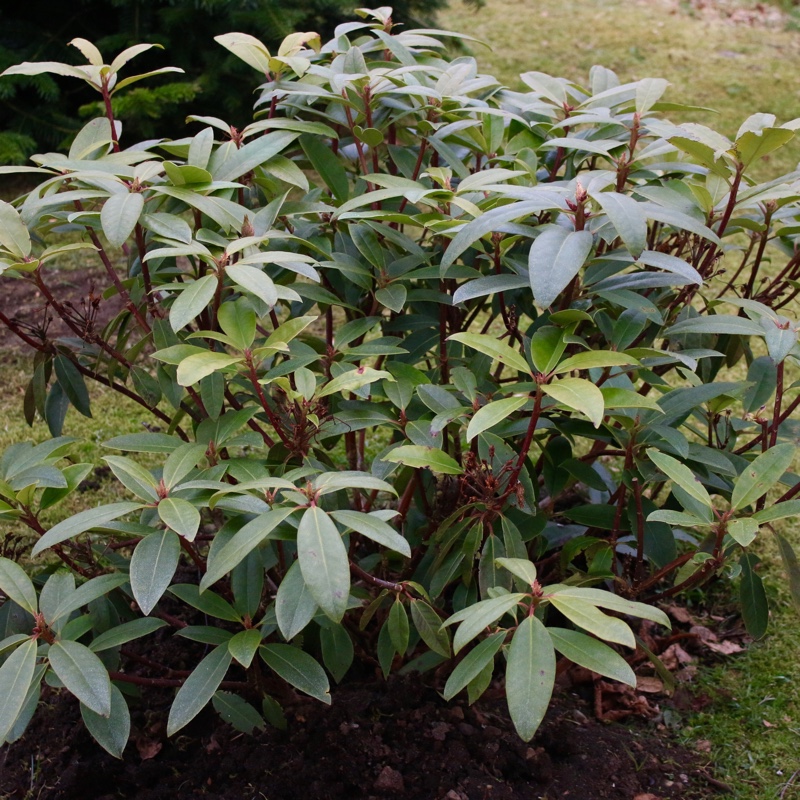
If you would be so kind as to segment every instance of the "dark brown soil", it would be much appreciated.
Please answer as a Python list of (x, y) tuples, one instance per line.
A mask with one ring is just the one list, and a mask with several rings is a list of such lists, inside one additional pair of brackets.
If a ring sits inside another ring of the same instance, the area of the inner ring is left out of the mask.
[(169, 691), (150, 696), (151, 707), (133, 707), (134, 731), (122, 762), (102, 752), (82, 726), (75, 700), (52, 693), (24, 738), (0, 755), (0, 796), (6, 800), (37, 798), (41, 800), (136, 798), (150, 800), (195, 798), (293, 800), (368, 800), (556, 800), (652, 800), (709, 798), (713, 793), (705, 783), (702, 759), (672, 741), (652, 723), (629, 726), (592, 721), (589, 704), (572, 692), (561, 692), (533, 743), (525, 744), (516, 737), (500, 700), (481, 701), (475, 707), (445, 703), (418, 679), (408, 677), (337, 689), (332, 709), (304, 699), (293, 708), (285, 733), (271, 728), (252, 738), (225, 725), (208, 709), (181, 734), (168, 741), (162, 732)]

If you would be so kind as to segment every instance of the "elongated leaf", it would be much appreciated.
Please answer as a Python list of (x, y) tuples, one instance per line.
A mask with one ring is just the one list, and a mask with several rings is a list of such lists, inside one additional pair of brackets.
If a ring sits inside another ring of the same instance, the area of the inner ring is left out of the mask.
[(158, 514), (162, 522), (181, 536), (189, 541), (193, 541), (198, 531), (201, 519), (199, 511), (189, 502), (180, 498), (165, 497), (158, 504)]
[(523, 406), (528, 400), (528, 396), (516, 396), (492, 402), (478, 410), (470, 421), (467, 430), (467, 441), (471, 440), (477, 435), (501, 422)]
[(755, 502), (778, 484), (786, 471), (791, 465), (796, 452), (795, 444), (787, 443), (777, 445), (758, 456), (754, 461), (745, 468), (735, 483), (731, 498), (731, 504), (734, 511), (739, 510)]
[[(251, 171), (282, 151), (298, 137), (299, 133), (290, 131), (277, 131), (260, 137), (238, 149), (233, 149), (230, 155), (223, 160), (215, 159), (213, 155), (210, 167), (215, 181), (232, 181)], [(221, 148), (215, 155), (223, 150)]]
[(261, 647), (259, 651), (265, 663), (282, 678), (300, 691), (329, 705), (331, 702), (329, 682), (323, 669), (314, 658), (301, 650), (290, 645), (280, 644), (269, 644)]
[(88, 391), (83, 376), (72, 362), (63, 356), (59, 355), (54, 360), (54, 367), (58, 382), (71, 403), (82, 415), (91, 418), (90, 401)]
[(389, 636), (395, 651), (402, 656), (405, 653), (408, 647), (410, 628), (407, 613), (404, 606), (398, 598), (392, 605), (387, 621)]
[(599, 427), (605, 414), (605, 407), (603, 395), (598, 387), (590, 381), (579, 378), (564, 378), (548, 384), (543, 384), (541, 387), (544, 392), (561, 404), (585, 414), (592, 422), (595, 427)]
[(121, 758), (130, 734), (130, 714), (124, 697), (118, 688), (112, 684), (111, 689), (111, 706), (110, 713), (107, 717), (98, 714), (83, 704), (81, 704), (81, 713), (84, 723), (92, 736), (101, 746), (115, 758)]
[(180, 386), (191, 386), (211, 374), (224, 369), (240, 361), (240, 357), (209, 351), (191, 355), (181, 361), (177, 371), (177, 380)]
[(95, 638), (89, 645), (89, 649), (96, 653), (119, 646), (133, 640), (147, 635), (165, 626), (167, 622), (156, 618), (139, 618), (119, 625), (104, 632)]
[(84, 583), (76, 590), (67, 594), (62, 598), (54, 612), (50, 622), (55, 622), (62, 618), (67, 617), (74, 611), (90, 603), (100, 597), (107, 594), (127, 582), (126, 574), (122, 573), (111, 573), (97, 576)]
[(196, 466), (204, 456), (207, 449), (205, 445), (197, 444), (184, 444), (173, 450), (164, 464), (162, 475), (166, 488), (171, 489), (182, 481)]
[(558, 585), (550, 585), (547, 590), (567, 598), (583, 600), (600, 607), (659, 623), (669, 629), (671, 625), (668, 617), (662, 610), (650, 605), (625, 599), (604, 590), (599, 589)]
[(340, 534), (334, 523), (326, 513), (315, 505), (305, 511), (298, 527), (297, 540), (298, 557), (303, 578), (317, 604), (334, 622), (339, 622), (345, 613), (349, 596), (350, 578), (348, 555)]
[(230, 603), (225, 600), (219, 595), (212, 591), (201, 592), (196, 584), (174, 584), (169, 589), (170, 593), (191, 606), (210, 616), (234, 622), (241, 622), (241, 616)]
[(728, 315), (707, 315), (684, 320), (675, 324), (664, 333), (665, 337), (694, 333), (699, 334), (726, 334), (748, 336), (765, 336), (765, 329), (756, 322), (743, 317), (736, 317)]
[(169, 319), (173, 331), (177, 331), (183, 328), (198, 316), (207, 307), (214, 295), (218, 284), (218, 280), (215, 274), (208, 274), (186, 285), (171, 305)]
[(596, 606), (585, 600), (572, 598), (558, 593), (550, 595), (550, 602), (569, 619), (577, 625), (602, 639), (635, 648), (635, 642), (633, 634), (629, 626), (623, 621), (599, 611)]
[(238, 264), (231, 264), (226, 269), (226, 273), (238, 286), (262, 300), (265, 304), (271, 307), (275, 306), (279, 300), (277, 290), (273, 281), (265, 272), (253, 266)]
[(532, 587), (537, 580), (537, 571), (535, 565), (527, 559), (502, 557), (496, 559), (498, 565), (517, 577)]
[(4, 741), (14, 725), (24, 705), (34, 674), (36, 663), (37, 642), (30, 639), (15, 650), (0, 667), (0, 742)]
[(575, 370), (583, 370), (619, 366), (641, 366), (640, 362), (634, 357), (614, 351), (596, 350), (598, 351), (586, 351), (567, 358), (558, 364), (557, 368), (553, 371), (556, 375)]
[(449, 677), (443, 692), (444, 699), (449, 701), (481, 673), (489, 664), (493, 663), (496, 654), (502, 645), (507, 635), (504, 630), (487, 637), (468, 653), (466, 657), (458, 664)]
[(503, 615), (516, 607), (526, 596), (521, 593), (514, 593), (482, 601), (470, 606), (466, 609), (453, 615), (443, 625), (449, 626), (457, 622), (461, 623), (454, 637), (454, 652), (458, 653), (467, 643), (473, 639), (486, 628), (500, 619)]
[(442, 621), (434, 609), (422, 600), (412, 600), (410, 604), (411, 616), (415, 626), (422, 640), (432, 651), (441, 655), (448, 659), (451, 654), (450, 641), (447, 632), (441, 627)]
[(380, 544), (410, 558), (411, 554), (410, 546), (407, 540), (393, 529), (390, 525), (379, 516), (381, 512), (374, 514), (344, 510), (331, 512), (331, 516), (339, 523), (355, 531)]
[(37, 555), (46, 549), (96, 527), (101, 527), (109, 522), (141, 508), (142, 504), (129, 502), (120, 502), (86, 510), (64, 520), (53, 527), (36, 543), (32, 551), (32, 555)]
[(456, 341), (466, 345), (490, 357), (511, 368), (527, 374), (531, 373), (530, 367), (522, 355), (507, 344), (490, 335), (469, 333), (459, 333), (449, 336), (447, 341)]
[(707, 491), (690, 469), (672, 457), (649, 447), (646, 454), (660, 470), (692, 497), (708, 508), (714, 507)]
[(29, 577), (19, 565), (7, 558), (0, 557), (0, 589), (6, 596), (33, 615), (37, 614), (38, 602), (35, 588)]
[(527, 616), (519, 625), (513, 637), (508, 653), (505, 690), (510, 716), (517, 732), (524, 741), (530, 741), (541, 723), (549, 705), (555, 678), (555, 654), (552, 641), (543, 624), (534, 616)]
[(275, 602), (275, 610), (278, 627), (285, 639), (289, 641), (302, 631), (313, 618), (317, 611), (318, 607), (303, 578), (299, 563), (295, 561), (285, 575), (278, 589)]
[(606, 214), (630, 253), (637, 259), (647, 245), (647, 220), (638, 203), (629, 196), (613, 192), (600, 192), (593, 194), (593, 198), (597, 201)]
[(83, 645), (73, 641), (62, 640), (52, 645), (48, 653), (50, 665), (65, 687), (86, 706), (100, 716), (107, 717), (111, 714), (111, 684), (105, 666), (93, 652)]
[(800, 515), (800, 498), (777, 504), (756, 513), (752, 515), (752, 519), (756, 520), (760, 524), (771, 522), (789, 517)]
[(747, 631), (754, 639), (761, 639), (765, 634), (768, 626), (769, 614), (768, 603), (762, 580), (755, 570), (757, 559), (753, 554), (744, 554), (740, 560), (742, 570), (740, 584), (740, 599), (742, 606), (742, 614)]
[(130, 583), (135, 600), (144, 614), (148, 616), (168, 587), (174, 575), (180, 555), (180, 545), (178, 537), (171, 531), (163, 531), (148, 535), (138, 543), (131, 560), (130, 569)]
[(546, 229), (536, 238), (531, 246), (529, 256), (529, 270), (531, 286), (536, 304), (543, 308), (547, 308), (553, 304), (562, 292), (578, 274), (593, 246), (593, 236), (587, 231), (572, 231), (554, 226)]
[(796, 605), (800, 608), (800, 564), (794, 550), (785, 537), (776, 533), (776, 538), (783, 563), (784, 568), (788, 575), (790, 592)]
[(635, 674), (627, 662), (617, 653), (606, 645), (589, 636), (573, 630), (553, 627), (548, 627), (547, 631), (552, 639), (555, 649), (574, 663), (601, 675), (621, 682), (635, 688), (637, 681)]
[(378, 380), (395, 380), (391, 374), (383, 370), (376, 370), (369, 367), (360, 367), (353, 370), (347, 371), (334, 378), (329, 382), (317, 393), (317, 398), (345, 392), (352, 392)]
[(304, 134), (300, 139), (301, 146), (315, 171), (320, 175), (334, 197), (340, 201), (347, 201), (349, 194), (349, 184), (347, 174), (341, 162), (319, 137)]
[(243, 526), (221, 549), (213, 551), (207, 565), (207, 570), (200, 583), (200, 590), (204, 591), (242, 562), (247, 555), (267, 538), (295, 509), (291, 508), (277, 508), (260, 515)]
[(453, 458), (439, 449), (422, 445), (402, 445), (393, 449), (387, 454), (383, 456), (383, 460), (396, 463), (400, 463), (417, 468), (429, 468), (435, 472), (447, 474), (462, 474), (463, 470)]
[(257, 730), (264, 730), (265, 722), (261, 715), (246, 701), (238, 695), (224, 691), (217, 691), (212, 698), (213, 706), (222, 719), (239, 731), (251, 735)]
[(167, 727), (167, 735), (172, 736), (192, 720), (205, 707), (219, 687), (230, 665), (232, 657), (226, 645), (220, 645), (209, 653), (198, 665), (180, 688), (170, 709)]
[(30, 235), (17, 210), (10, 204), (0, 199), (0, 244), (14, 256), (21, 261), (28, 257), (31, 252), (31, 242)]
[(139, 192), (126, 192), (112, 195), (105, 203), (101, 211), (101, 224), (103, 232), (111, 245), (115, 247), (120, 247), (128, 240), (138, 221), (144, 207), (144, 196)]
[(261, 642), (262, 636), (260, 630), (252, 628), (236, 633), (228, 642), (228, 648), (234, 659), (246, 669), (249, 667)]

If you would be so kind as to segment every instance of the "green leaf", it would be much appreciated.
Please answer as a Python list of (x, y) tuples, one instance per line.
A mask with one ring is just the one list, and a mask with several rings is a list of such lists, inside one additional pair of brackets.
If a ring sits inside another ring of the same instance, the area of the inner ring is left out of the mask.
[(13, 727), (23, 707), (34, 676), (34, 672), (36, 664), (37, 644), (35, 640), (29, 639), (13, 652), (0, 667), (0, 742), (4, 741)]
[(121, 502), (93, 508), (79, 513), (57, 524), (38, 540), (32, 551), (33, 556), (37, 555), (46, 549), (89, 530), (103, 526), (107, 523), (143, 507), (140, 503)]
[(332, 675), (337, 683), (341, 682), (352, 664), (354, 657), (354, 647), (350, 635), (343, 625), (329, 623), (320, 628), (320, 643), (324, 665)]
[(198, 382), (208, 375), (230, 366), (240, 361), (240, 357), (209, 351), (188, 356), (180, 362), (177, 372), (177, 379), (180, 386), (190, 386)]
[(513, 575), (519, 578), (529, 586), (533, 586), (537, 580), (537, 571), (535, 565), (528, 560), (517, 558), (503, 558), (496, 558), (496, 563), (501, 567), (505, 569)]
[(204, 311), (214, 296), (218, 285), (218, 280), (215, 274), (208, 274), (187, 284), (170, 306), (169, 320), (172, 330), (177, 332), (188, 324)]
[(313, 168), (317, 172), (328, 187), (336, 199), (343, 202), (349, 198), (349, 184), (347, 175), (340, 161), (327, 145), (318, 136), (305, 135), (300, 138), (301, 146)]
[(363, 535), (372, 540), (409, 558), (411, 557), (411, 550), (408, 541), (391, 527), (381, 516), (384, 512), (365, 513), (345, 510), (340, 511), (332, 511), (331, 516), (339, 523)]
[(779, 534), (775, 534), (781, 556), (784, 568), (788, 575), (790, 592), (796, 605), (800, 608), (800, 565), (796, 554), (786, 538)]
[(714, 508), (711, 499), (707, 491), (690, 469), (672, 457), (658, 451), (653, 448), (648, 448), (647, 455), (660, 471), (666, 475), (692, 497), (708, 508)]
[(443, 627), (452, 625), (457, 622), (461, 623), (454, 637), (454, 652), (458, 653), (462, 648), (479, 634), (521, 603), (526, 597), (524, 593), (503, 594), (499, 597), (480, 601), (453, 615), (444, 623)]
[(150, 472), (134, 461), (126, 457), (120, 456), (106, 456), (102, 459), (109, 465), (116, 478), (130, 491), (140, 499), (149, 502), (157, 501), (158, 497), (156, 488), (157, 484)]
[(218, 311), (218, 321), (223, 330), (237, 349), (243, 350), (252, 346), (256, 332), (256, 316), (254, 311), (247, 305), (244, 299), (236, 302), (226, 302), (221, 305)]
[(506, 637), (506, 630), (491, 635), (482, 641), (466, 655), (464, 659), (458, 664), (449, 677), (444, 688), (443, 696), (448, 702), (482, 672), (488, 665), (493, 663), (496, 654), (502, 645)]
[(559, 363), (553, 373), (557, 375), (574, 370), (583, 370), (619, 366), (641, 366), (640, 362), (631, 356), (614, 351), (595, 350), (597, 351), (585, 351), (570, 357)]
[(617, 596), (608, 591), (598, 589), (568, 586), (557, 584), (546, 587), (548, 592), (567, 598), (586, 601), (594, 605), (621, 613), (652, 621), (671, 629), (671, 624), (666, 614), (656, 607), (643, 603), (631, 601)]
[(758, 532), (759, 528), (758, 522), (749, 518), (730, 520), (727, 526), (727, 532), (731, 538), (743, 547), (749, 546), (755, 538)]
[(549, 626), (547, 630), (557, 651), (574, 663), (601, 675), (621, 682), (635, 689), (637, 680), (633, 671), (627, 662), (614, 650), (593, 638), (577, 631)]
[(38, 610), (38, 602), (35, 588), (32, 582), (23, 569), (13, 561), (0, 556), (0, 590), (11, 600), (34, 616)]
[(53, 363), (57, 379), (67, 397), (72, 404), (82, 415), (91, 418), (90, 402), (87, 388), (83, 376), (72, 362), (64, 356), (59, 355), (54, 359)]
[(207, 570), (200, 583), (200, 590), (204, 591), (242, 562), (249, 553), (269, 537), (269, 535), (296, 509), (283, 507), (275, 509), (264, 513), (247, 523), (228, 541), (220, 549), (212, 550), (207, 565)]
[(278, 294), (274, 282), (265, 272), (255, 267), (244, 264), (231, 264), (226, 267), (226, 273), (238, 286), (257, 297), (270, 307), (274, 307), (278, 302)]
[(294, 561), (279, 586), (275, 602), (275, 610), (278, 627), (285, 639), (289, 641), (302, 631), (311, 621), (318, 610), (318, 606), (305, 583), (300, 568), (299, 561)]
[(316, 505), (305, 511), (300, 521), (297, 534), (297, 552), (303, 578), (317, 604), (333, 621), (338, 622), (343, 618), (349, 598), (350, 578), (348, 555), (337, 527), (327, 514)]
[(592, 249), (593, 243), (592, 234), (587, 231), (570, 231), (560, 227), (552, 226), (547, 228), (536, 238), (531, 246), (529, 256), (529, 272), (531, 286), (536, 304), (542, 308), (550, 307), (578, 274)]
[(756, 322), (743, 317), (716, 314), (702, 316), (684, 320), (677, 323), (664, 332), (664, 338), (670, 338), (685, 334), (725, 334), (747, 336), (765, 336), (765, 329)]
[(388, 617), (387, 623), (392, 644), (396, 652), (401, 655), (405, 653), (408, 647), (410, 627), (409, 626), (408, 616), (404, 606), (398, 597), (393, 604)]
[(635, 102), (636, 112), (641, 115), (646, 114), (660, 99), (669, 86), (669, 82), (663, 79), (655, 78), (646, 78), (641, 80), (637, 84)]
[(166, 497), (159, 501), (157, 509), (159, 517), (166, 525), (188, 541), (193, 541), (198, 531), (201, 519), (199, 511), (190, 503), (184, 499), (172, 497)]
[(433, 472), (448, 474), (462, 474), (463, 470), (452, 457), (437, 448), (420, 445), (402, 445), (393, 449), (387, 454), (383, 456), (383, 460), (394, 463), (399, 463), (416, 468), (430, 468)]
[(527, 616), (517, 628), (508, 651), (505, 688), (509, 712), (518, 735), (525, 741), (530, 741), (541, 723), (549, 705), (555, 679), (556, 660), (552, 641), (544, 625), (534, 616)]
[(323, 386), (321, 390), (317, 392), (317, 397), (321, 398), (334, 394), (340, 394), (346, 392), (352, 392), (364, 386), (380, 380), (394, 380), (391, 374), (383, 370), (377, 370), (363, 366), (342, 373)]
[(114, 627), (100, 634), (89, 645), (89, 649), (94, 652), (98, 652), (117, 647), (135, 639), (140, 638), (166, 626), (167, 622), (156, 618), (139, 618)]
[(101, 716), (81, 702), (81, 715), (88, 731), (101, 746), (115, 758), (121, 758), (129, 737), (131, 724), (127, 703), (121, 692), (116, 686), (111, 685), (111, 706), (109, 716)]
[(408, 293), (406, 287), (401, 284), (392, 284), (376, 291), (375, 294), (375, 299), (384, 306), (397, 313), (401, 312), (405, 305)]
[(17, 210), (10, 204), (0, 199), (0, 244), (10, 253), (22, 262), (29, 257), (31, 252), (31, 240), (30, 235)]
[(606, 409), (633, 408), (641, 408), (653, 410), (659, 413), (663, 413), (661, 408), (654, 399), (644, 396), (635, 391), (616, 387), (608, 387), (602, 386), (600, 390), (603, 396)]
[(795, 445), (790, 443), (775, 445), (760, 455), (744, 469), (735, 482), (731, 498), (732, 511), (739, 510), (754, 503), (780, 482), (783, 475), (793, 462), (796, 451)]
[(756, 520), (760, 524), (771, 522), (793, 516), (800, 515), (800, 499), (796, 499), (776, 504), (752, 515), (752, 519)]
[(127, 582), (127, 576), (123, 573), (110, 573), (97, 576), (87, 581), (74, 591), (67, 593), (60, 601), (49, 622), (55, 622), (63, 617), (67, 617), (74, 611), (109, 593)]
[(470, 421), (467, 430), (467, 440), (471, 441), (477, 435), (501, 422), (525, 404), (530, 398), (526, 395), (507, 398), (489, 403), (478, 410)]
[(208, 615), (220, 619), (235, 622), (241, 622), (240, 616), (233, 606), (213, 591), (207, 590), (203, 592), (194, 584), (175, 584), (169, 588), (170, 593), (186, 603)]
[(415, 599), (410, 601), (411, 616), (415, 626), (422, 640), (432, 651), (441, 655), (446, 658), (450, 658), (451, 654), (450, 642), (447, 632), (441, 627), (442, 621), (434, 609), (424, 601)]
[(170, 490), (181, 482), (197, 465), (205, 455), (207, 449), (205, 445), (188, 443), (181, 445), (172, 451), (164, 464), (162, 478), (167, 489)]
[(228, 648), (234, 659), (246, 669), (250, 667), (252, 660), (256, 653), (261, 643), (262, 635), (259, 629), (250, 629), (241, 631), (234, 635), (228, 642)]
[(765, 128), (758, 133), (751, 131), (747, 131), (736, 140), (735, 147), (742, 164), (746, 167), (755, 161), (782, 147), (795, 136), (795, 132), (784, 128)]
[(100, 215), (102, 229), (109, 243), (114, 247), (121, 247), (128, 239), (132, 233), (139, 219), (144, 207), (144, 196), (139, 192), (123, 192), (111, 196), (104, 204)]
[(541, 388), (544, 393), (551, 397), (559, 403), (584, 414), (591, 420), (595, 427), (599, 427), (605, 414), (605, 408), (603, 395), (598, 387), (593, 383), (587, 380), (579, 378), (564, 378), (548, 384), (542, 384)]
[(647, 522), (662, 522), (671, 525), (685, 527), (703, 526), (711, 524), (707, 520), (693, 514), (665, 509), (660, 509), (649, 514), (647, 517)]
[(284, 644), (269, 644), (260, 647), (260, 653), (266, 664), (288, 683), (300, 691), (330, 706), (331, 700), (329, 682), (323, 669), (314, 658), (296, 647)]
[(447, 341), (456, 341), (468, 346), (511, 368), (527, 374), (531, 374), (530, 366), (522, 355), (507, 344), (487, 334), (459, 333), (449, 336)]
[(630, 253), (637, 259), (647, 245), (647, 235), (648, 231), (647, 220), (638, 203), (629, 196), (613, 192), (599, 192), (592, 195), (606, 214)]
[(167, 735), (172, 736), (190, 722), (207, 704), (219, 687), (231, 663), (232, 657), (226, 645), (220, 645), (209, 653), (198, 665), (180, 688), (170, 709), (167, 727)]
[(768, 626), (769, 614), (768, 602), (761, 578), (755, 571), (755, 567), (758, 562), (757, 558), (751, 554), (744, 554), (739, 562), (742, 568), (740, 584), (740, 599), (742, 606), (742, 614), (747, 632), (755, 639), (761, 639), (765, 634)]
[(583, 599), (578, 599), (558, 593), (549, 595), (550, 602), (565, 616), (577, 625), (602, 639), (635, 648), (635, 642), (633, 634), (629, 626), (623, 621), (602, 612), (593, 604)]
[(64, 640), (51, 645), (48, 654), (50, 665), (65, 687), (86, 706), (100, 716), (108, 718), (111, 713), (111, 684), (105, 666), (93, 652), (78, 642)]
[(137, 544), (130, 562), (130, 584), (135, 599), (143, 614), (149, 615), (168, 587), (177, 567), (181, 549), (178, 537), (171, 530), (149, 534)]
[(239, 731), (249, 735), (253, 734), (255, 730), (264, 730), (265, 726), (264, 720), (261, 716), (252, 706), (239, 696), (230, 692), (218, 691), (212, 697), (213, 706), (222, 719)]

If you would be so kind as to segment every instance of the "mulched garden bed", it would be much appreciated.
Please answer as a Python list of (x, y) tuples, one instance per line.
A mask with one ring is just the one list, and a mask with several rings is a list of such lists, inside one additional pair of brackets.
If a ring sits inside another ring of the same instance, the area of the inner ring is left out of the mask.
[(76, 700), (52, 691), (23, 739), (0, 754), (0, 796), (7, 800), (26, 798), (100, 800), (123, 798), (183, 800), (197, 797), (281, 800), (339, 800), (359, 798), (419, 800), (526, 800), (569, 798), (573, 800), (698, 800), (715, 795), (704, 770), (706, 759), (673, 742), (661, 724), (637, 721), (628, 726), (593, 719), (594, 701), (577, 690), (561, 689), (533, 743), (526, 744), (517, 739), (501, 699), (480, 700), (474, 707), (445, 702), (418, 678), (408, 676), (337, 688), (331, 709), (300, 697), (289, 714), (287, 731), (270, 728), (252, 737), (234, 731), (208, 709), (172, 741), (165, 738), (164, 725), (172, 692), (147, 690), (148, 704), (132, 707), (134, 730), (123, 761), (113, 759), (96, 745), (82, 726)]

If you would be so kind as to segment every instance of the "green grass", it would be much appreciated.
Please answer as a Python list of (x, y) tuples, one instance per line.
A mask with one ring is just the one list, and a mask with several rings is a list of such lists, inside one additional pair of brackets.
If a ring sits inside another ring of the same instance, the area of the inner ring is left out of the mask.
[[(520, 89), (518, 73), (534, 69), (586, 83), (589, 70), (596, 63), (615, 70), (623, 81), (652, 77), (665, 77), (672, 85), (666, 100), (713, 108), (717, 113), (669, 114), (674, 122), (697, 121), (732, 136), (750, 113), (771, 112), (783, 121), (800, 116), (800, 95), (797, 91), (796, 72), (800, 41), (793, 16), (779, 29), (738, 25), (688, 12), (687, 7), (663, 2), (632, 2), (628, 0), (585, 0), (579, 5), (550, 0), (488, 0), (484, 8), (476, 12), (457, 2), (439, 18), (443, 27), (465, 32), (489, 42), (494, 50), (473, 46), (481, 71), (496, 75), (508, 85)], [(684, 722), (680, 733), (690, 747), (703, 739), (711, 742), (710, 762), (718, 777), (734, 787), (734, 800), (800, 799), (800, 774), (793, 776), (800, 765), (800, 614), (790, 601), (775, 542), (766, 533), (754, 547), (762, 558), (773, 612), (767, 639), (751, 645), (746, 653), (700, 673), (695, 688), (713, 699), (710, 706)], [(766, 179), (794, 168), (800, 156), (799, 140), (759, 167), (759, 177)], [(800, 528), (786, 524), (781, 532), (800, 550)]]
[[(656, 0), (586, 0), (578, 5), (557, 0), (489, 0), (477, 11), (454, 0), (449, 10), (439, 15), (442, 27), (467, 33), (490, 43), (492, 51), (474, 44), (471, 51), (478, 58), (482, 72), (493, 74), (514, 88), (521, 88), (518, 73), (535, 70), (587, 83), (590, 68), (596, 63), (616, 71), (623, 81), (662, 76), (673, 84), (664, 100), (713, 108), (718, 114), (671, 112), (673, 122), (698, 121), (733, 136), (743, 120), (753, 112), (775, 113), (781, 122), (800, 116), (800, 96), (797, 91), (796, 76), (800, 39), (788, 16), (784, 29), (753, 27), (687, 13), (680, 4)], [(800, 142), (764, 169), (769, 176), (794, 167), (800, 157)]]

